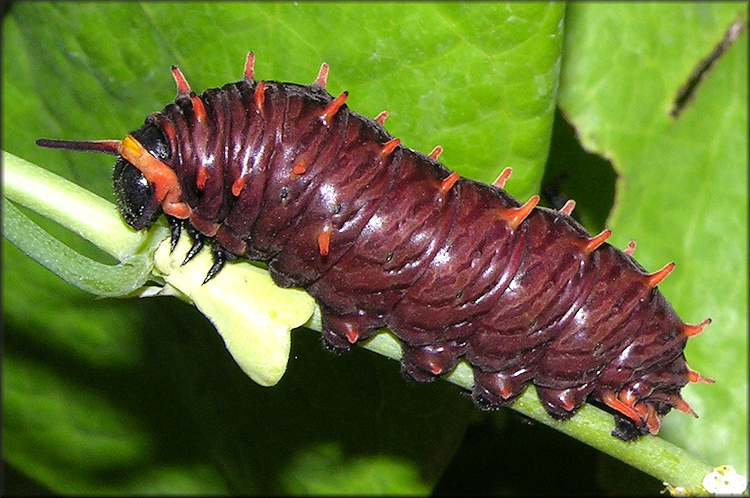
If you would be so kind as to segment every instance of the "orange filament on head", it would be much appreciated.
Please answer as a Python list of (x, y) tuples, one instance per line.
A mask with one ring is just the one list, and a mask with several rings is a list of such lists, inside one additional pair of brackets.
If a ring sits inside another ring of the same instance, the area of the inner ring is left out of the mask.
[(127, 135), (120, 143), (120, 147), (122, 149), (118, 152), (127, 160), (132, 157), (136, 159), (136, 160), (140, 158), (140, 156), (145, 150), (142, 146), (132, 135)]
[(120, 155), (140, 171), (149, 183), (155, 187), (155, 199), (160, 202), (165, 213), (180, 219), (186, 219), (191, 215), (192, 210), (187, 203), (181, 201), (181, 188), (175, 172), (168, 165), (151, 155), (132, 135), (128, 135), (121, 141)]
[(91, 151), (114, 155), (118, 155), (122, 145), (121, 141), (117, 140), (104, 140), (82, 141), (54, 140), (55, 139), (37, 139), (35, 145), (42, 147), (60, 149), (82, 151)]

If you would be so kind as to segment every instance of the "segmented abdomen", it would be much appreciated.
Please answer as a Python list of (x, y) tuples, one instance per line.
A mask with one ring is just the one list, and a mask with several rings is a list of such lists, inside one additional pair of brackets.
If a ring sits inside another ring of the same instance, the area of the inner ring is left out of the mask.
[(631, 256), (605, 243), (608, 230), (593, 238), (569, 216), (572, 206), (559, 211), (535, 207), (535, 199), (523, 206), (499, 187), (458, 178), (436, 160), (437, 152), (427, 156), (400, 145), (378, 121), (358, 115), (345, 106), (346, 93), (335, 99), (324, 90), (324, 71), (313, 86), (246, 79), (196, 95), (182, 89), (175, 102), (147, 119), (161, 128), (172, 150), (166, 162), (178, 175), (184, 201), (193, 209), (188, 221), (206, 237), (214, 238), (227, 253), (267, 261), (274, 280), (281, 286), (304, 286), (321, 304), (325, 342), (331, 350), (345, 349), (386, 326), (404, 345), (403, 372), (424, 382), (450, 370), (462, 356), (472, 365), (475, 375), (474, 400), (484, 408), (500, 406), (512, 401), (532, 381), (548, 411), (559, 419), (569, 416), (590, 397), (624, 414), (635, 425), (618, 436), (658, 431), (660, 417), (672, 407), (693, 413), (678, 393), (688, 381), (706, 380), (688, 369), (682, 354), (687, 338), (703, 326), (685, 326), (655, 287), (672, 269), (671, 265), (650, 276)]

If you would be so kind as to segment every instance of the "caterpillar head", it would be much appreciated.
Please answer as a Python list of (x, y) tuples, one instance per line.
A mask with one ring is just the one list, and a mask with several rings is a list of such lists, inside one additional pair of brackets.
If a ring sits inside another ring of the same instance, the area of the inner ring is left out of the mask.
[(161, 207), (156, 199), (154, 186), (149, 184), (144, 174), (134, 166), (122, 157), (118, 157), (113, 173), (113, 187), (119, 211), (125, 222), (137, 231), (146, 228), (152, 224), (161, 212)]
[(149, 227), (163, 211), (182, 220), (190, 216), (191, 210), (187, 204), (181, 201), (181, 189), (175, 172), (164, 162), (172, 154), (166, 138), (160, 129), (152, 123), (148, 123), (129, 134), (121, 141), (112, 140), (96, 141), (74, 141), (39, 139), (36, 144), (43, 147), (100, 152), (118, 156), (113, 172), (113, 186), (118, 208), (125, 222), (137, 231)]
[[(119, 210), (126, 223), (136, 230), (140, 230), (151, 225), (162, 211), (160, 203), (156, 193), (156, 186), (153, 182), (149, 182), (143, 171), (123, 156), (129, 156), (128, 152), (138, 151), (139, 147), (145, 150), (148, 155), (160, 161), (167, 159), (170, 154), (167, 142), (162, 132), (154, 124), (147, 124), (142, 127), (130, 133), (122, 143), (135, 146), (123, 151), (118, 158), (113, 171), (113, 187)], [(136, 159), (134, 164), (141, 164), (142, 160)], [(130, 143), (131, 138), (134, 144)]]

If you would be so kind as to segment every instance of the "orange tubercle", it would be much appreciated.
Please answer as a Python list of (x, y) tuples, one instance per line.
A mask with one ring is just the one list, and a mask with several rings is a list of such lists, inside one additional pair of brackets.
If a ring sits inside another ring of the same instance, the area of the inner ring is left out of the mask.
[(306, 163), (304, 159), (300, 159), (296, 161), (295, 162), (292, 169), (293, 174), (299, 176), (305, 173), (306, 171)]
[(611, 230), (606, 229), (597, 235), (587, 240), (584, 247), (584, 251), (588, 254), (590, 254), (597, 248), (603, 244), (611, 235)]
[(254, 80), (254, 67), (255, 59), (254, 52), (250, 51), (247, 56), (244, 68), (243, 75), (246, 80)]
[(538, 195), (534, 195), (522, 206), (514, 208), (506, 208), (501, 211), (501, 217), (508, 222), (512, 229), (516, 229), (531, 213), (538, 203), (540, 199)]
[(448, 192), (458, 180), (460, 176), (457, 172), (453, 172), (441, 182), (440, 188), (442, 195)]
[(568, 412), (572, 411), (575, 407), (575, 401), (572, 395), (572, 389), (568, 389), (563, 391), (559, 397), (560, 401), (562, 401), (562, 407)]
[(344, 104), (348, 96), (348, 92), (345, 91), (342, 93), (331, 102), (327, 105), (320, 117), (320, 118), (324, 125), (328, 126), (331, 119), (332, 119)]
[(346, 331), (345, 333), (348, 341), (352, 344), (356, 343), (359, 337), (359, 333), (357, 330), (350, 326), (348, 326)]
[(614, 393), (605, 393), (602, 397), (602, 402), (629, 418), (635, 422), (640, 424), (641, 418), (632, 406), (623, 402), (616, 397), (615, 397)]
[(570, 199), (564, 205), (559, 211), (564, 214), (568, 215), (568, 216), (572, 215), (572, 213), (575, 207), (576, 203), (574, 200)]
[(689, 382), (693, 383), (697, 383), (701, 382), (704, 383), (711, 384), (715, 383), (715, 380), (711, 378), (703, 376), (698, 372), (693, 370), (688, 367), (687, 372), (687, 377)]
[(377, 122), (382, 125), (383, 125), (389, 114), (387, 111), (382, 111), (374, 118), (376, 122)]
[(442, 147), (438, 145), (430, 152), (429, 157), (435, 160), (438, 160), (439, 156), (441, 155), (443, 151)]
[(650, 404), (639, 403), (634, 406), (641, 416), (641, 420), (643, 420), (648, 428), (651, 435), (655, 435), (658, 434), (660, 427), (660, 419), (654, 406)]
[(236, 197), (238, 197), (244, 188), (244, 187), (246, 183), (246, 177), (243, 176), (238, 178), (233, 182), (231, 190), (233, 195)]
[(380, 152), (381, 156), (385, 157), (389, 155), (400, 145), (401, 141), (397, 138), (393, 138), (384, 144)]
[(709, 317), (705, 320), (698, 325), (683, 324), (683, 330), (685, 334), (688, 338), (693, 337), (699, 334), (713, 321)]
[(652, 274), (647, 276), (645, 281), (648, 288), (652, 289), (656, 287), (674, 270), (675, 266), (675, 262), (670, 262), (658, 271)]
[(676, 394), (669, 396), (668, 401), (679, 411), (686, 414), (691, 415), (696, 418), (698, 418), (698, 416), (684, 399)]
[(196, 121), (200, 122), (204, 122), (206, 119), (206, 110), (201, 98), (194, 94), (191, 97), (191, 101), (193, 105), (193, 110)]
[(171, 66), (171, 71), (177, 87), (178, 94), (186, 95), (190, 93), (191, 91), (190, 87), (186, 79), (182, 73), (176, 65)]
[(174, 125), (166, 119), (159, 120), (160, 127), (166, 136), (169, 144), (174, 144), (176, 141), (176, 131)]
[(319, 235), (317, 240), (319, 248), (319, 252), (322, 257), (327, 256), (329, 253), (331, 236), (332, 230), (330, 226), (326, 225), (326, 226), (323, 230)]
[(498, 382), (498, 388), (499, 393), (503, 399), (509, 399), (513, 394), (513, 387), (512, 382), (505, 379), (506, 378), (501, 378)]
[(196, 184), (197, 188), (202, 191), (205, 187), (207, 181), (208, 175), (206, 168), (204, 166), (200, 166), (197, 171)]
[(313, 84), (323, 88), (325, 88), (327, 83), (327, 79), (329, 71), (329, 66), (326, 62), (322, 62), (321, 66), (317, 77)]
[(254, 101), (256, 109), (261, 113), (263, 112), (263, 108), (265, 97), (266, 82), (262, 81), (257, 84), (254, 94)]
[(512, 168), (506, 167), (497, 178), (493, 181), (492, 185), (500, 188), (504, 188), (505, 184), (512, 174)]

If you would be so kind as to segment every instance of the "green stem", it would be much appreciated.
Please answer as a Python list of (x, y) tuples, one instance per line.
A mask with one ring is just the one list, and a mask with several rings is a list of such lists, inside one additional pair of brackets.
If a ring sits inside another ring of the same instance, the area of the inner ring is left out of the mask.
[(129, 228), (123, 223), (115, 206), (98, 196), (46, 170), (4, 151), (2, 157), (3, 171), (3, 196), (48, 218), (73, 231), (121, 261), (125, 261), (139, 250), (148, 240), (151, 235), (147, 232), (137, 232)]
[[(49, 217), (80, 234), (125, 263), (112, 267), (89, 261), (44, 233), (8, 201), (4, 200), (4, 236), (54, 272), (80, 288), (101, 295), (120, 295), (141, 286), (147, 278), (156, 244), (167, 236), (166, 229), (159, 227), (147, 233), (135, 233), (122, 223), (114, 206), (89, 192), (10, 154), (3, 153), (3, 190), (6, 197)], [(563, 422), (552, 419), (541, 405), (533, 389), (527, 389), (511, 407), (519, 412), (615, 457), (673, 486), (678, 486), (693, 494), (705, 493), (701, 484), (703, 477), (713, 470), (712, 466), (659, 437), (645, 436), (634, 442), (624, 442), (611, 436), (612, 415), (589, 404), (584, 405), (571, 420)], [(388, 332), (376, 336), (364, 345), (367, 349), (398, 360), (402, 354), (398, 343)], [(472, 372), (466, 363), (462, 362), (445, 379), (469, 390), (473, 387)], [(320, 331), (319, 311), (306, 325)], [(143, 267), (146, 257), (150, 261)], [(75, 274), (86, 275), (79, 279)], [(127, 286), (122, 281), (130, 279)], [(231, 271), (229, 266), (223, 271)]]
[(3, 232), (6, 238), (23, 252), (69, 283), (83, 290), (100, 296), (113, 297), (130, 293), (141, 287), (151, 273), (151, 266), (145, 256), (131, 259), (130, 263), (112, 266), (96, 262), (79, 254), (51, 236), (26, 216), (12, 203), (4, 197), (3, 202)]
[[(152, 253), (159, 241), (166, 237), (166, 230), (158, 228), (145, 232), (136, 232), (128, 228), (122, 221), (115, 207), (109, 202), (70, 182), (9, 153), (3, 152), (3, 235), (24, 253), (76, 287), (99, 296), (112, 297), (126, 295), (141, 287), (151, 275), (153, 267)], [(68, 228), (120, 260), (119, 265), (106, 265), (81, 255), (50, 235), (22, 212), (14, 203), (24, 206)]]
[[(701, 484), (704, 476), (714, 469), (711, 465), (660, 437), (646, 436), (632, 442), (626, 442), (612, 436), (613, 416), (609, 413), (590, 404), (585, 404), (569, 421), (557, 421), (549, 415), (540, 402), (534, 389), (526, 389), (522, 395), (512, 404), (511, 408), (537, 421), (564, 433), (620, 460), (672, 486), (685, 488), (689, 494), (701, 495), (706, 493)], [(387, 334), (380, 334), (365, 344), (365, 348), (397, 360), (401, 357), (400, 348), (394, 339)], [(445, 379), (468, 390), (473, 389), (473, 377), (470, 367), (462, 361), (451, 374), (447, 375)], [(319, 324), (313, 321), (312, 328), (319, 330)]]

